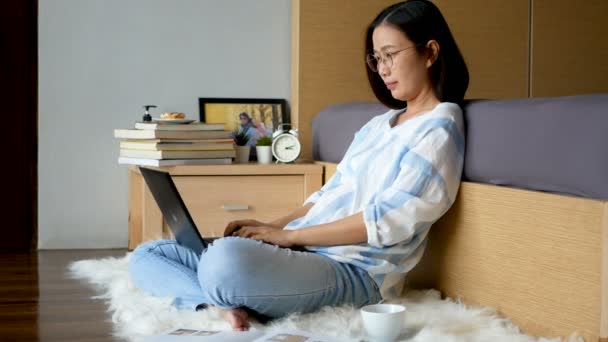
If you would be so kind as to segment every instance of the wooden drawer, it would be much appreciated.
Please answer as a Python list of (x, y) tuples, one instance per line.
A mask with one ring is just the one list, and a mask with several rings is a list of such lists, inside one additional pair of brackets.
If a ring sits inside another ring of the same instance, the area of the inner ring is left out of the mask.
[[(270, 221), (286, 215), (302, 204), (305, 198), (304, 189), (304, 177), (297, 175), (281, 175), (267, 176), (262, 175), (258, 176), (175, 176), (174, 181), (197, 227), (203, 236), (222, 236), (227, 223), (233, 220), (249, 218), (253, 218), (262, 221)], [(163, 230), (167, 230), (164, 226)]]
[[(266, 221), (274, 220), (288, 214), (302, 205), (305, 199), (321, 187), (323, 167), (312, 163), (278, 164), (262, 165), (252, 163), (248, 164), (187, 166), (158, 167), (170, 173), (191, 215), (202, 235), (207, 237), (222, 236), (227, 222), (238, 219), (250, 218)], [(131, 167), (129, 173), (129, 250), (143, 242), (163, 238), (172, 238), (172, 234), (166, 224), (153, 196), (147, 187), (137, 167)]]

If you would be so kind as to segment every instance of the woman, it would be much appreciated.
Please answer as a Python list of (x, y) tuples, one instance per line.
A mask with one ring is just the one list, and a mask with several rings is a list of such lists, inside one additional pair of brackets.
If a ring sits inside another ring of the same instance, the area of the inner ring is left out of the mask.
[(253, 120), (245, 111), (239, 114), (240, 125), (238, 133), (243, 133), (250, 138), (249, 139), (246, 145), (255, 146), (256, 143), (260, 136), (259, 131), (255, 124)]
[[(432, 2), (424, 0), (412, 0), (393, 5), (382, 11), (368, 27), (366, 41), (366, 59), (368, 78), (375, 94), (381, 102), (394, 109), (372, 119), (357, 132), (336, 173), (322, 188), (307, 199), (302, 207), (287, 216), (268, 223), (251, 220), (234, 221), (227, 225), (224, 238), (217, 240), (199, 256), (169, 240), (144, 243), (131, 254), (130, 269), (135, 285), (157, 296), (174, 296), (176, 306), (195, 309), (212, 306), (237, 330), (246, 330), (256, 314), (274, 318), (294, 312), (313, 312), (324, 306), (352, 305), (357, 307), (400, 295), (405, 275), (418, 263), (425, 249), (427, 234), (432, 224), (446, 212), (452, 204), (458, 190), (463, 162), (464, 146), (462, 114), (457, 102), (462, 100), (468, 84), (468, 70), (444, 19)], [(301, 247), (301, 252), (288, 247)]]

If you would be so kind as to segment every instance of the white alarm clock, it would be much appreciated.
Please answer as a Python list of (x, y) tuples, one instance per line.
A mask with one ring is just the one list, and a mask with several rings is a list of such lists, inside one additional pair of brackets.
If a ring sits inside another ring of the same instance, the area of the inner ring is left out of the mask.
[(283, 129), (283, 126), (287, 125), (292, 126), (289, 124), (280, 124), (278, 130), (273, 133), (273, 138), (271, 150), (274, 157), (276, 158), (277, 162), (288, 163), (294, 162), (299, 156), (301, 152), (301, 144), (299, 140), (299, 135), (297, 131), (293, 129), (287, 130)]

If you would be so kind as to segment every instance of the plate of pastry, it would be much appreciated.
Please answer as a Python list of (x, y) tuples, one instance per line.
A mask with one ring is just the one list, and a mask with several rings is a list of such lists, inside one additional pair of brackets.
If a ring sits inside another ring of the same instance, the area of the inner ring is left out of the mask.
[(196, 120), (190, 119), (169, 119), (157, 118), (153, 118), (152, 121), (157, 123), (170, 124), (189, 124), (194, 122)]
[(184, 113), (178, 112), (166, 112), (168, 113), (164, 113), (159, 117), (161, 118), (154, 118), (151, 120), (158, 123), (177, 124), (188, 124), (193, 122), (196, 120), (190, 119), (186, 119), (186, 117)]

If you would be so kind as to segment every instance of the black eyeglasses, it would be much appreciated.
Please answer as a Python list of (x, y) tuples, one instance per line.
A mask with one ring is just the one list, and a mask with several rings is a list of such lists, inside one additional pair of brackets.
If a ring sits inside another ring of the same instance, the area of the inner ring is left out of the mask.
[(383, 63), (387, 68), (392, 69), (394, 56), (403, 51), (417, 47), (420, 45), (415, 45), (403, 49), (391, 52), (384, 54), (384, 56), (380, 55), (372, 54), (367, 54), (366, 58), (366, 62), (369, 68), (374, 72), (378, 72), (379, 68), (378, 69), (379, 62)]

